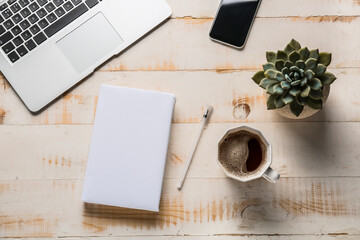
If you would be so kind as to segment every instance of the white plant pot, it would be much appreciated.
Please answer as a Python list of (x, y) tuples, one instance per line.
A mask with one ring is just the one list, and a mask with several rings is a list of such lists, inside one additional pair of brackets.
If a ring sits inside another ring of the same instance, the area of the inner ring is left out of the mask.
[[(289, 104), (284, 107), (279, 109), (273, 110), (276, 112), (280, 115), (287, 118), (292, 119), (302, 119), (307, 118), (313, 115), (319, 111), (321, 110), (319, 110), (313, 109), (308, 106), (305, 106), (301, 114), (297, 117), (292, 113), (290, 109), (290, 105)], [(324, 95), (322, 99), (323, 101), (323, 105), (325, 104), (328, 98), (330, 91), (330, 85), (325, 85), (323, 88), (323, 95)], [(267, 99), (269, 95), (267, 94)]]

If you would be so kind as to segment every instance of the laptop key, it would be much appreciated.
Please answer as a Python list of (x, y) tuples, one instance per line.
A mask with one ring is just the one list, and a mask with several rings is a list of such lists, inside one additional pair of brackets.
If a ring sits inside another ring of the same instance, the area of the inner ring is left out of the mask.
[(28, 19), (29, 20), (31, 24), (33, 24), (39, 20), (39, 19), (36, 14), (32, 14)]
[(57, 7), (63, 4), (65, 2), (62, 0), (53, 0), (53, 2)]
[(13, 37), (13, 35), (9, 32), (7, 32), (1, 36), (0, 37), (0, 46), (4, 45), (6, 43), (12, 39)]
[(21, 29), (19, 26), (16, 26), (11, 29), (11, 30), (14, 36), (16, 36), (21, 33), (22, 30)]
[(48, 3), (48, 0), (37, 0), (37, 3), (41, 6), (46, 5), (44, 4)]
[(34, 2), (30, 4), (29, 7), (32, 12), (34, 12), (39, 9), (39, 5), (35, 2)]
[(27, 30), (21, 34), (22, 38), (26, 41), (28, 39), (32, 36), (30, 32)]
[(86, 0), (85, 2), (89, 8), (91, 8), (95, 6), (97, 3), (98, 5), (98, 0)]
[(8, 0), (7, 4), (8, 3), (10, 5), (16, 2), (16, 0)]
[(0, 11), (2, 11), (6, 9), (8, 5), (5, 3), (1, 5), (0, 6)]
[(5, 28), (8, 29), (12, 28), (14, 25), (14, 24), (10, 19), (5, 22), (4, 23)]
[(19, 5), (20, 3), (21, 7), (25, 7), (26, 6), (30, 3), (29, 0), (19, 0)]
[(44, 31), (47, 36), (50, 37), (62, 29), (76, 19), (86, 12), (88, 11), (88, 9), (84, 3), (82, 3), (72, 10), (65, 15), (57, 21), (55, 22), (47, 28)]
[(28, 17), (31, 13), (29, 9), (28, 8), (24, 8), (24, 9), (20, 11), (20, 13), (22, 16), (24, 18)]
[(34, 36), (33, 40), (34, 39), (37, 44), (38, 45), (39, 45), (47, 39), (45, 35), (41, 32), (35, 36)]
[(65, 14), (65, 10), (61, 7), (59, 7), (59, 8), (55, 10), (55, 14), (59, 17), (60, 17)]
[(12, 63), (16, 62), (20, 57), (19, 58), (18, 54), (14, 51), (8, 55), (8, 57)]
[(45, 6), (45, 8), (49, 13), (55, 9), (55, 7), (53, 3), (51, 2), (49, 3)]
[(34, 50), (32, 49), (36, 48), (36, 45), (33, 40), (30, 39), (30, 40), (25, 43), (25, 45), (29, 51)]
[(43, 19), (39, 21), (38, 24), (42, 29), (46, 28), (49, 24), (46, 20), (47, 19)]
[(23, 46), (18, 47), (16, 50), (18, 54), (22, 57), (26, 55), (28, 52), (26, 48), (22, 45)]
[(27, 29), (30, 25), (30, 23), (26, 20), (25, 20), (21, 22), (20, 25), (23, 30)]
[(1, 24), (4, 20), (4, 19), (0, 14), (0, 22)]
[(2, 12), (2, 16), (6, 19), (7, 19), (13, 15), (10, 9), (7, 9)]
[(81, 3), (83, 1), (81, 0), (71, 0), (72, 2), (75, 6)]
[(15, 24), (19, 23), (23, 18), (19, 15), (21, 14), (17, 14), (13, 16), (12, 19)]
[(6, 30), (3, 26), (0, 25), (0, 35), (2, 35)]
[(51, 23), (53, 22), (57, 19), (54, 13), (52, 13), (46, 17), (50, 24)]
[(35, 34), (39, 32), (40, 30), (40, 29), (36, 24), (32, 26), (28, 29), (30, 30), (32, 34)]
[(35, 13), (37, 14), (39, 18), (42, 18), (47, 15), (47, 13), (45, 9), (43, 8), (42, 8)]
[(2, 47), (3, 51), (7, 54), (8, 53), (14, 49), (15, 49), (15, 46), (10, 42), (8, 43)]
[(15, 46), (18, 46), (23, 43), (23, 41), (21, 37), (19, 36), (13, 39), (13, 44), (14, 42)]
[(12, 13), (15, 13), (21, 10), (21, 6), (17, 3), (16, 3), (14, 4), (9, 8), (14, 12)]
[(66, 2), (63, 6), (66, 11), (69, 11), (74, 7), (72, 3), (69, 1), (70, 2)]

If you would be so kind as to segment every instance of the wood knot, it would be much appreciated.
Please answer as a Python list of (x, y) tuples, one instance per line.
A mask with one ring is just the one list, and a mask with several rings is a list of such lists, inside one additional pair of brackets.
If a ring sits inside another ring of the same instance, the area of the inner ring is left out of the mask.
[(243, 98), (233, 102), (233, 107), (234, 105), (233, 112), (233, 117), (238, 120), (243, 120), (247, 119), (248, 115), (250, 114), (251, 110), (249, 103), (249, 99), (247, 98)]

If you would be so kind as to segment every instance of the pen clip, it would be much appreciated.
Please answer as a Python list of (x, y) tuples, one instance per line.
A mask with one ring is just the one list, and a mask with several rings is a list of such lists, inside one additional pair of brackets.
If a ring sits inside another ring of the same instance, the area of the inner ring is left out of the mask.
[(206, 128), (209, 121), (208, 121), (213, 111), (213, 107), (208, 105), (207, 107), (206, 105), (206, 109), (204, 113), (203, 117), (205, 120), (205, 124), (204, 128)]

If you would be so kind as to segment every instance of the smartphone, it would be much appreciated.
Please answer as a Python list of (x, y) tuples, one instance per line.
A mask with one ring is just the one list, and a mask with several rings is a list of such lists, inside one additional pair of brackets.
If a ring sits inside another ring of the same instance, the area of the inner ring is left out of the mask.
[(209, 34), (211, 39), (218, 42), (240, 49), (244, 47), (250, 31), (253, 22), (260, 4), (260, 0), (222, 0), (216, 16)]

